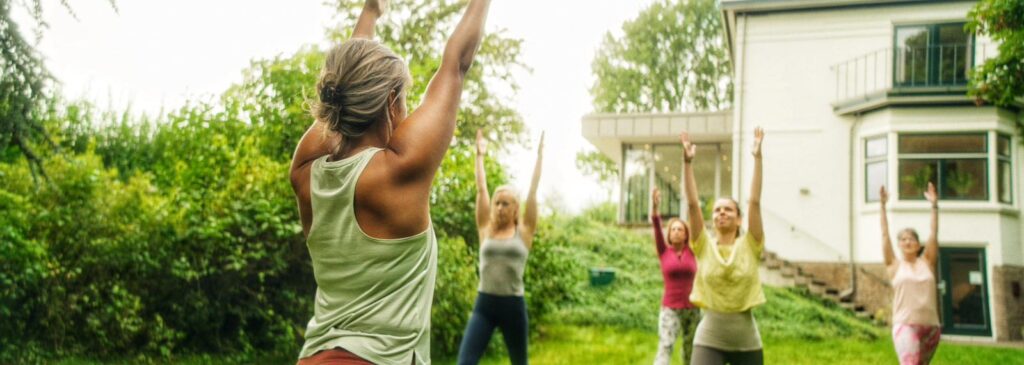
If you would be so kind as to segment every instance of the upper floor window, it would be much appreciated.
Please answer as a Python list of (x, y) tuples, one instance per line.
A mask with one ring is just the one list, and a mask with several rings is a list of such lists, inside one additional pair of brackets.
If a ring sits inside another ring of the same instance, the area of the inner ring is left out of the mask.
[(898, 26), (895, 31), (894, 62), (894, 85), (902, 87), (966, 85), (968, 69), (973, 66), (972, 55), (972, 37), (964, 31), (964, 23), (949, 23), (945, 24)]

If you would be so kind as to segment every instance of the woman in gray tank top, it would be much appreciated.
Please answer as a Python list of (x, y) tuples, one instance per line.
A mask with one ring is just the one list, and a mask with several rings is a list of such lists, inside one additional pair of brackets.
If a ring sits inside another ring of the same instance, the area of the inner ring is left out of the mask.
[(528, 321), (524, 298), (523, 275), (527, 258), (532, 245), (537, 219), (536, 193), (541, 171), (544, 133), (540, 138), (536, 163), (526, 203), (524, 219), (519, 222), (519, 200), (514, 190), (507, 186), (497, 188), (492, 199), (488, 196), (484, 163), (487, 147), (481, 131), (477, 130), (476, 179), (477, 185), (476, 218), (480, 243), (479, 292), (472, 314), (460, 345), (458, 364), (478, 364), (496, 328), (500, 328), (506, 344), (511, 362), (515, 364), (528, 364), (527, 347)]
[(439, 66), (415, 112), (406, 115), (406, 94), (412, 81), (406, 63), (384, 45), (373, 40), (375, 23), (383, 11), (382, 0), (367, 0), (350, 39), (328, 51), (316, 88), (319, 99), (314, 101), (312, 110), (315, 121), (298, 144), (289, 172), (317, 285), (312, 318), (306, 328), (299, 364), (430, 364), (430, 315), (437, 261), (437, 246), (429, 215), (430, 186), (452, 139), (465, 77), (481, 41), (490, 0), (470, 0), (463, 16), (446, 45)]

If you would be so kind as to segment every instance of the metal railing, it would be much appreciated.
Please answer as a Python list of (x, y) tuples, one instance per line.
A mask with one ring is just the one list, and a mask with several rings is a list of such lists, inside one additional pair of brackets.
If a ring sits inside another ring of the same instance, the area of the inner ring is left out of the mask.
[(865, 54), (832, 66), (836, 80), (836, 91), (835, 100), (840, 101), (868, 97), (874, 94), (900, 88), (954, 87), (966, 85), (968, 72), (974, 65), (973, 59), (974, 53), (973, 45), (969, 43), (939, 45), (914, 47), (886, 48)]

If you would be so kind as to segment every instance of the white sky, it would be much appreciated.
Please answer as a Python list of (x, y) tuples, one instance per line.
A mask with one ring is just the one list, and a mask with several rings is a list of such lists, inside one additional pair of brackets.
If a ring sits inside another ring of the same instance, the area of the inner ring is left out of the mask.
[[(38, 47), (45, 57), (47, 66), (63, 84), (63, 93), (70, 98), (84, 98), (119, 111), (130, 105), (134, 112), (155, 115), (162, 109), (173, 110), (189, 99), (215, 97), (242, 78), (241, 72), (252, 60), (292, 54), (304, 44), (325, 44), (325, 30), (333, 24), (334, 11), (320, 1), (236, 0), (118, 1), (119, 13), (115, 13), (106, 0), (71, 1), (79, 20), (75, 20), (54, 0), (43, 0), (45, 19), (50, 25)], [(522, 60), (534, 70), (532, 74), (522, 73), (518, 80), (522, 88), (513, 105), (524, 118), (534, 141), (542, 129), (548, 134), (540, 196), (551, 203), (575, 211), (606, 198), (608, 194), (592, 179), (579, 174), (574, 164), (576, 151), (593, 148), (580, 134), (580, 118), (592, 110), (588, 89), (594, 80), (589, 65), (606, 31), (620, 33), (621, 23), (634, 17), (653, 0), (493, 0), (487, 29), (506, 28), (506, 36), (524, 39)], [(535, 154), (531, 149), (514, 150), (505, 160), (521, 190), (526, 189)], [(14, 7), (20, 25), (26, 26), (32, 23)]]

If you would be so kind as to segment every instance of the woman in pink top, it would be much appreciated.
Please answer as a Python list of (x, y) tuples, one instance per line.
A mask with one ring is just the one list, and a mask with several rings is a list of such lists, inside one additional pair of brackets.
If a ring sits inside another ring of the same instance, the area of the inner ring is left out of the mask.
[(894, 345), (901, 365), (916, 365), (929, 363), (937, 348), (941, 332), (937, 309), (936, 276), (938, 215), (937, 196), (934, 184), (930, 183), (924, 196), (931, 204), (931, 220), (930, 235), (926, 245), (922, 248), (917, 232), (911, 228), (902, 229), (898, 235), (901, 254), (898, 258), (894, 252), (888, 230), (886, 207), (888, 195), (884, 185), (880, 191), (881, 211), (880, 211), (884, 258), (888, 274), (894, 290), (894, 295), (892, 319)]
[(698, 309), (693, 306), (689, 299), (697, 267), (696, 261), (689, 244), (689, 228), (681, 219), (671, 218), (668, 223), (668, 246), (661, 227), (661, 219), (659, 211), (660, 191), (655, 187), (652, 192), (652, 208), (651, 215), (657, 251), (659, 258), (665, 286), (659, 318), (659, 345), (654, 364), (669, 364), (673, 346), (676, 338), (682, 336), (681, 358), (684, 364), (688, 363), (686, 355), (691, 353), (694, 333), (700, 318)]

